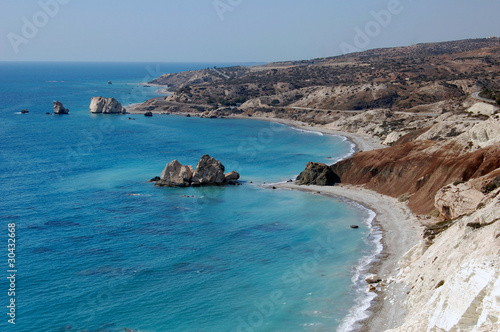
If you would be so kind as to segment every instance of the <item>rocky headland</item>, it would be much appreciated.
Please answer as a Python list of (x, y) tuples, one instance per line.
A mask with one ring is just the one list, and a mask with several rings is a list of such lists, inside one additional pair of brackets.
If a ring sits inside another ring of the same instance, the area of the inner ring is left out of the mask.
[[(330, 58), (269, 64), (263, 66), (222, 68), (163, 75), (151, 83), (165, 86), (174, 93), (163, 99), (152, 99), (130, 110), (136, 113), (169, 113), (203, 117), (238, 117), (276, 121), (327, 133), (343, 133), (357, 143), (358, 151), (352, 157), (332, 165), (310, 162), (297, 180), (299, 185), (289, 184), (277, 186), (345, 196), (368, 205), (378, 212), (377, 220), (385, 231), (383, 263), (376, 272), (382, 281), (372, 286), (380, 295), (372, 318), (364, 322), (363, 331), (500, 331), (500, 325), (500, 133), (499, 95), (500, 87), (500, 38), (488, 38), (373, 50)], [(176, 170), (175, 183), (190, 183), (192, 168), (172, 164)], [(416, 244), (409, 232), (422, 228), (420, 243)], [(413, 213), (398, 213), (402, 205)], [(395, 258), (399, 259), (399, 266), (387, 263)]]
[(114, 114), (126, 114), (126, 110), (117, 100), (113, 98), (97, 97), (93, 97), (90, 104), (89, 109), (91, 113)]
[(167, 164), (160, 177), (155, 177), (149, 181), (154, 182), (156, 186), (177, 187), (202, 186), (216, 185), (237, 184), (240, 177), (239, 173), (235, 171), (225, 173), (225, 168), (220, 161), (208, 155), (203, 155), (199, 161), (195, 169), (190, 165), (182, 165), (179, 161), (175, 160)]

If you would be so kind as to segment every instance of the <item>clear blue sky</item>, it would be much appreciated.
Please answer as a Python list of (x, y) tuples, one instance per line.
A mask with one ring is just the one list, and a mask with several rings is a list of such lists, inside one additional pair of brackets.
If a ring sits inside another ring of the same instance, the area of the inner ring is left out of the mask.
[[(307, 59), (337, 55), (349, 50), (347, 45), (360, 49), (409, 45), (416, 43), (496, 36), (500, 35), (500, 0), (300, 0), (0, 0), (0, 61), (121, 61), (184, 62), (260, 62)], [(378, 23), (372, 13), (382, 11), (390, 17), (382, 15)], [(359, 36), (359, 31), (363, 31), (364, 36)], [(43, 8), (42, 3), (50, 4)]]

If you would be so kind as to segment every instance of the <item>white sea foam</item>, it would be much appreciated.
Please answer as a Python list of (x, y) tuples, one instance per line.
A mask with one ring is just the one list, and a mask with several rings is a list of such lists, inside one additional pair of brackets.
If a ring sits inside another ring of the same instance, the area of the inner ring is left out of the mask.
[(323, 133), (318, 131), (306, 130), (293, 126), (288, 126), (294, 130), (299, 131), (305, 133), (314, 134), (320, 136), (324, 136), (324, 134)]
[(349, 310), (349, 314), (343, 319), (337, 330), (339, 332), (346, 332), (353, 331), (360, 327), (359, 322), (369, 317), (369, 313), (368, 311), (371, 305), (371, 301), (377, 296), (375, 293), (368, 291), (366, 282), (364, 281), (368, 274), (368, 270), (377, 257), (383, 251), (382, 234), (381, 230), (376, 227), (373, 222), (376, 216), (375, 212), (354, 201), (353, 204), (368, 212), (368, 217), (364, 220), (370, 229), (370, 233), (366, 240), (367, 243), (374, 248), (370, 253), (362, 257), (354, 268), (353, 270), (352, 283), (355, 290), (355, 305)]

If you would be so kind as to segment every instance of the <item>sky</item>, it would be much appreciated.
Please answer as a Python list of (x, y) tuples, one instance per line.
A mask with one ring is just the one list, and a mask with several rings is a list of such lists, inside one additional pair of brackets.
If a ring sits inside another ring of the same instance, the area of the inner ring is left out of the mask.
[(420, 43), (500, 36), (500, 1), (496, 0), (0, 0), (0, 61), (104, 61), (137, 62), (264, 62), (320, 58), (381, 47), (405, 46)]

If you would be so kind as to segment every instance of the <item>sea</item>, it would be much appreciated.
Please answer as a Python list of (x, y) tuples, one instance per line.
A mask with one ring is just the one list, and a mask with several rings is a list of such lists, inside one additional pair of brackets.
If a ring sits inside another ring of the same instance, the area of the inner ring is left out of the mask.
[[(356, 321), (365, 317), (371, 298), (363, 281), (369, 264), (381, 250), (380, 231), (372, 224), (375, 214), (364, 206), (344, 199), (288, 190), (272, 190), (272, 184), (294, 179), (309, 161), (332, 163), (353, 153), (353, 145), (343, 137), (325, 135), (274, 123), (247, 119), (206, 119), (169, 115), (156, 115), (151, 118), (138, 115), (96, 115), (89, 112), (90, 99), (95, 96), (114, 97), (125, 106), (162, 96), (158, 87), (143, 85), (162, 74), (231, 64), (208, 63), (25, 63), (0, 63), (0, 211), (2, 251), (0, 255), (0, 331), (245, 331), (349, 331), (357, 329)], [(175, 159), (194, 166), (205, 153), (220, 160), (228, 171), (235, 170), (241, 174), (241, 186), (185, 188), (160, 188), (147, 181), (161, 173), (166, 164)], [(71, 111), (69, 115), (53, 115), (52, 105), (56, 99)]]

